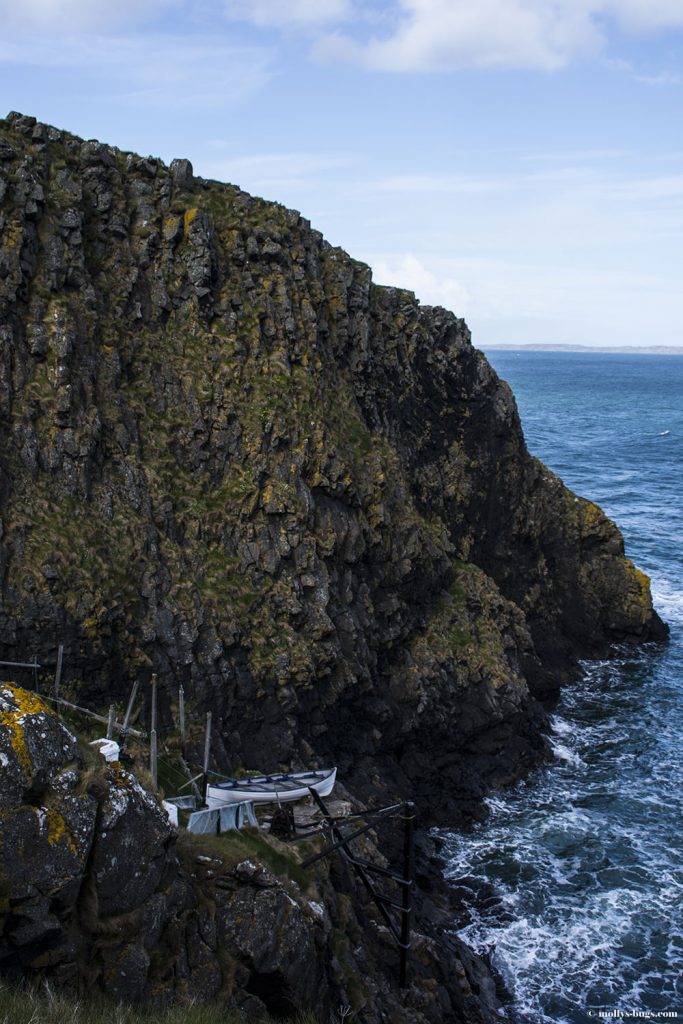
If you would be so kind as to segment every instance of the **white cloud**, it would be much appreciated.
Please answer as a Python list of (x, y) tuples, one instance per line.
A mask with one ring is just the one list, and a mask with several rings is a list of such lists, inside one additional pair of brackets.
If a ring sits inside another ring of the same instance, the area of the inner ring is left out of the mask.
[(380, 258), (373, 262), (373, 279), (376, 283), (409, 289), (414, 292), (423, 304), (443, 306), (454, 311), (457, 315), (465, 316), (470, 306), (472, 297), (467, 287), (455, 278), (441, 276), (428, 268), (423, 261), (413, 254), (409, 253), (404, 255)]
[(508, 164), (485, 192), (460, 192), (458, 178), (422, 176), (429, 187), (419, 188), (419, 175), (405, 182), (416, 187), (405, 192), (387, 188), (384, 178), (366, 184), (365, 206), (358, 206), (357, 222), (365, 209), (384, 219), (356, 239), (341, 238), (355, 255), (372, 266), (377, 282), (412, 289), (423, 302), (443, 305), (466, 317), (476, 344), (494, 341), (534, 341), (680, 344), (683, 336), (683, 300), (678, 280), (683, 252), (683, 183), (678, 156), (669, 156), (666, 167), (633, 168), (635, 152), (616, 160), (610, 156), (592, 166), (569, 158), (565, 165), (542, 161), (539, 167), (519, 161)]
[(140, 23), (156, 17), (165, 9), (177, 5), (175, 0), (118, 0), (114, 3), (109, 0), (22, 0), (21, 4), (13, 0), (0, 0), (0, 20), (5, 31), (9, 29), (32, 30), (56, 30), (66, 33), (77, 33), (90, 30), (101, 30), (131, 22)]
[(351, 9), (349, 0), (226, 0), (226, 12), (230, 18), (247, 21), (259, 26), (317, 26), (327, 23), (337, 23), (349, 16)]
[(234, 141), (228, 145), (223, 141), (215, 141), (211, 147), (218, 155), (203, 161), (202, 173), (217, 180), (233, 182), (245, 190), (276, 199), (281, 202), (304, 209), (307, 217), (311, 215), (311, 194), (323, 178), (329, 181), (331, 175), (338, 171), (346, 171), (355, 161), (350, 157), (332, 153), (305, 151), (235, 155), (233, 151), (223, 155), (226, 149), (234, 151)]
[(563, 164), (568, 167), (576, 164), (595, 163), (606, 161), (620, 160), (629, 155), (626, 150), (616, 149), (587, 149), (583, 150), (529, 153), (523, 155), (519, 158), (522, 163), (555, 164)]
[(605, 45), (609, 34), (614, 28), (638, 34), (683, 27), (683, 3), (679, 0), (476, 0), (394, 0), (391, 7), (397, 16), (392, 34), (363, 41), (337, 31), (319, 39), (314, 51), (318, 58), (352, 60), (375, 70), (407, 72), (425, 71), (442, 72), (466, 68), (556, 70), (583, 56), (597, 54)]
[(599, 12), (603, 12), (614, 17), (625, 30), (636, 32), (651, 32), (670, 28), (683, 27), (683, 3), (679, 0), (603, 0), (589, 5)]
[(320, 41), (317, 54), (324, 56), (354, 56), (362, 63), (374, 69), (397, 71), (447, 71), (460, 68), (530, 68), (553, 70), (564, 65), (576, 54), (596, 51), (600, 37), (590, 17), (581, 4), (542, 0), (479, 0), (476, 4), (454, 0), (399, 0), (400, 20), (394, 34), (386, 39), (375, 39), (364, 45), (358, 45), (339, 35)]
[(308, 152), (298, 151), (273, 153), (243, 154), (223, 159), (220, 165), (225, 171), (238, 176), (245, 175), (262, 180), (287, 180), (303, 178), (349, 164), (351, 158), (312, 151)]
[(667, 70), (663, 70), (653, 73), (647, 73), (642, 71), (638, 71), (630, 62), (620, 59), (612, 59), (605, 62), (608, 67), (615, 71), (624, 73), (636, 81), (651, 86), (674, 86), (683, 84), (683, 76), (676, 72), (671, 72)]
[[(463, 68), (555, 70), (582, 56), (598, 54), (614, 30), (637, 34), (683, 29), (683, 0), (476, 0), (332, 0), (152, 0), (21, 0), (0, 0), (0, 22), (5, 32), (57, 32), (61, 35), (120, 31), (123, 26), (157, 23), (167, 14), (193, 24), (199, 32), (208, 24), (218, 26), (224, 17), (261, 27), (305, 31), (317, 37), (313, 51), (319, 58), (349, 60), (376, 70), (411, 72), (420, 71), (449, 71)], [(648, 84), (678, 84), (677, 74), (633, 75)]]
[(412, 175), (395, 175), (380, 179), (374, 186), (382, 191), (393, 192), (437, 193), (476, 194), (491, 192), (498, 192), (506, 189), (506, 183), (504, 179), (459, 175), (440, 175), (414, 174)]
[(658, 86), (667, 86), (683, 84), (683, 78), (680, 74), (665, 71), (654, 74), (638, 74), (634, 75), (637, 81), (647, 85)]
[(615, 183), (612, 187), (612, 196), (631, 202), (664, 203), (675, 202), (679, 208), (683, 208), (683, 175), (656, 176), (637, 178), (623, 182)]
[(80, 35), (60, 37), (58, 45), (44, 35), (24, 36), (0, 42), (0, 65), (19, 66), (85, 72), (91, 95), (100, 94), (139, 106), (168, 109), (195, 109), (199, 106), (216, 109), (239, 103), (263, 87), (272, 77), (269, 52), (263, 49), (234, 47), (201, 37), (181, 38), (150, 33), (126, 36)]

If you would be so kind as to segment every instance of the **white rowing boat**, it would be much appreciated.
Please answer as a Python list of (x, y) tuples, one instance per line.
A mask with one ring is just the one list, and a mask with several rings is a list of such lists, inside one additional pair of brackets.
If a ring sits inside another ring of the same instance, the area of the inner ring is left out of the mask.
[(275, 802), (292, 802), (308, 797), (312, 788), (322, 797), (328, 796), (334, 787), (337, 767), (327, 770), (274, 774), (242, 779), (228, 779), (208, 785), (206, 794), (208, 806), (213, 809), (229, 803), (248, 801), (253, 804)]

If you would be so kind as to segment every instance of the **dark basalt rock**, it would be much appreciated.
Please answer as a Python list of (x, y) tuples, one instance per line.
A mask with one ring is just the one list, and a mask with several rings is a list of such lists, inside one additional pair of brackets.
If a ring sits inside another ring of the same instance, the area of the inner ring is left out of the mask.
[(606, 654), (611, 643), (660, 639), (666, 631), (652, 609), (647, 579), (624, 558), (621, 535), (595, 506), (571, 493), (526, 451), (512, 394), (472, 344), (465, 323), (444, 310), (421, 307), (409, 292), (373, 286), (369, 269), (328, 245), (296, 212), (252, 198), (234, 187), (194, 179), (189, 162), (137, 158), (11, 114), (0, 126), (3, 156), (10, 170), (0, 208), (0, 412), (6, 425), (0, 445), (0, 653), (21, 660), (29, 649), (49, 664), (63, 641), (67, 668), (90, 701), (123, 697), (133, 677), (157, 671), (164, 707), (181, 679), (218, 725), (220, 763), (265, 767), (332, 759), (360, 791), (416, 793), (443, 817), (473, 812), (483, 792), (521, 775), (544, 754), (538, 698), (551, 699), (582, 657)]
[[(15, 686), (0, 683), (0, 974), (15, 979), (46, 978), (75, 993), (164, 1007), (179, 999), (218, 1000), (227, 1007), (239, 1007), (261, 1019), (266, 1011), (279, 1018), (310, 1009), (324, 1022), (333, 1008), (352, 1005), (364, 1022), (377, 1024), (388, 1018), (401, 1024), (434, 1024), (442, 1020), (483, 1024), (502, 1019), (494, 983), (484, 963), (451, 938), (438, 936), (433, 918), (429, 931), (416, 930), (411, 965), (412, 983), (404, 993), (396, 985), (396, 951), (357, 891), (347, 881), (333, 886), (323, 867), (312, 874), (306, 891), (278, 877), (257, 857), (235, 860), (227, 837), (207, 855), (187, 844), (178, 857), (175, 832), (156, 800), (117, 763), (84, 770), (75, 739), (38, 697)], [(378, 856), (370, 843), (366, 855)], [(280, 859), (287, 852), (270, 849)]]
[[(574, 494), (527, 452), (512, 394), (474, 347), (465, 322), (443, 309), (420, 306), (411, 292), (374, 286), (369, 269), (330, 245), (296, 212), (249, 196), (235, 187), (195, 178), (188, 162), (142, 159), (11, 113), (0, 130), (0, 658), (54, 665), (59, 644), (82, 701), (104, 705), (127, 696), (132, 680), (159, 677), (162, 732), (171, 725), (171, 703), (182, 681), (198, 720), (211, 708), (218, 767), (274, 768), (334, 762), (354, 793), (366, 799), (417, 797), (425, 820), (450, 822), (480, 813), (483, 794), (513, 781), (547, 756), (543, 706), (577, 670), (578, 658), (608, 655), (611, 644), (663, 639), (667, 631), (652, 608), (648, 580), (625, 559), (621, 534), (596, 506)], [(131, 948), (130, 971), (142, 977), (145, 956)], [(150, 864), (149, 888), (163, 866), (163, 836), (158, 861)]]

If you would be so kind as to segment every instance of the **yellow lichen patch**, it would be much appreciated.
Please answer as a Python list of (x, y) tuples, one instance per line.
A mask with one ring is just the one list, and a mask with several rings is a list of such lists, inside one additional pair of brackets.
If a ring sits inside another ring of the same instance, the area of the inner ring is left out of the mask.
[(635, 574), (640, 584), (641, 590), (644, 594), (648, 594), (650, 589), (650, 578), (643, 572), (637, 568), (634, 567)]
[(108, 762), (106, 765), (106, 772), (109, 777), (109, 781), (122, 786), (130, 788), (131, 780), (131, 776), (122, 767), (119, 761), (114, 762)]
[(56, 846), (60, 841), (65, 840), (71, 850), (72, 854), (76, 855), (78, 851), (75, 843), (67, 828), (67, 824), (64, 818), (59, 812), (52, 808), (40, 808), (46, 815), (48, 832), (47, 837), (48, 843), (52, 846)]
[(607, 524), (607, 518), (601, 508), (588, 500), (583, 498), (579, 498), (578, 508), (580, 515), (579, 527), (581, 538), (585, 539), (597, 530)]
[(25, 690), (11, 683), (2, 683), (0, 687), (0, 699), (6, 708), (0, 712), (0, 726), (4, 726), (9, 735), (12, 746), (22, 771), (27, 775), (31, 772), (31, 762), (25, 738), (24, 723), (25, 716), (42, 714), (49, 715), (54, 714), (36, 694)]
[(187, 234), (190, 226), (196, 217), (198, 213), (198, 208), (190, 208), (185, 212), (183, 220), (185, 233)]
[(633, 581), (635, 585), (633, 590), (637, 592), (637, 597), (634, 593), (637, 603), (645, 610), (646, 614), (650, 612), (652, 606), (650, 578), (645, 573), (640, 570), (627, 558), (626, 563), (631, 573)]

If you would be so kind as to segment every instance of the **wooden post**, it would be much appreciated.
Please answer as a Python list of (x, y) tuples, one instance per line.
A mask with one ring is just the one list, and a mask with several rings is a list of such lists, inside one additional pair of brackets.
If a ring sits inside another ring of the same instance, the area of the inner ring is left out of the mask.
[(125, 743), (129, 729), (129, 725), (130, 719), (137, 695), (139, 685), (139, 681), (136, 679), (133, 684), (125, 714), (122, 728), (120, 738), (121, 743)]
[(208, 781), (208, 775), (210, 759), (211, 732), (212, 724), (212, 713), (207, 711), (206, 720), (205, 747), (204, 752), (203, 775), (204, 775), (203, 784), (203, 796), (205, 805), (207, 801)]
[[(55, 698), (49, 695), (43, 694), (43, 699), (71, 709), (105, 725), (108, 725), (108, 719), (81, 706), (75, 704), (62, 698)], [(147, 734), (143, 731), (128, 728), (127, 733), (143, 739), (147, 739)], [(115, 728), (123, 729), (123, 726), (115, 722)]]
[(113, 704), (109, 706), (108, 718), (106, 736), (107, 739), (111, 739), (113, 735), (115, 720), (115, 705)]
[(184, 750), (186, 740), (185, 721), (185, 712), (184, 689), (182, 683), (179, 688), (179, 723), (181, 743), (181, 749)]
[(53, 696), (58, 698), (62, 672), (63, 658), (63, 651), (64, 649), (61, 643), (58, 648), (58, 652), (55, 676), (53, 687)]
[(402, 891), (400, 964), (400, 988), (405, 988), (407, 984), (407, 957), (410, 944), (410, 927), (414, 865), (414, 832), (415, 806), (412, 801), (406, 801), (403, 808), (404, 838), (404, 857)]
[(150, 772), (152, 777), (153, 787), (156, 791), (157, 785), (157, 732), (156, 728), (157, 720), (157, 676), (153, 674), (152, 679), (151, 727), (150, 732)]

